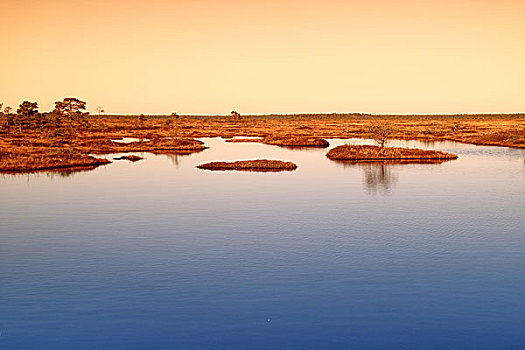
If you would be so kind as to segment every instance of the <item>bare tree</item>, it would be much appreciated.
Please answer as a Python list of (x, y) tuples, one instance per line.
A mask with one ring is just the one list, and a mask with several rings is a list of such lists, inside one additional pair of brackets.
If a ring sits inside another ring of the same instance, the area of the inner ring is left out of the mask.
[(100, 119), (101, 115), (101, 114), (105, 112), (104, 108), (102, 106), (98, 106), (96, 109), (96, 110)]
[(394, 131), (394, 129), (389, 122), (384, 121), (380, 122), (374, 124), (370, 126), (368, 130), (370, 135), (381, 148), (383, 148)]

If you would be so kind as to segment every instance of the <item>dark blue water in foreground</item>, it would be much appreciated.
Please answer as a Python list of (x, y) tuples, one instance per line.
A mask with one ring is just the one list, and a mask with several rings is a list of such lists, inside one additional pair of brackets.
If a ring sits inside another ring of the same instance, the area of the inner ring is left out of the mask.
[[(388, 348), (441, 349), (524, 349), (525, 341), (525, 151), (448, 143), (396, 142), (392, 144), (452, 151), (460, 155), (459, 160), (438, 164), (380, 165), (351, 165), (332, 162), (323, 157), (327, 150), (293, 150), (259, 144), (225, 143), (219, 139), (205, 139), (210, 150), (187, 156), (144, 155), (146, 159), (137, 163), (122, 161), (91, 171), (69, 175), (45, 174), (0, 177), (0, 349), (384, 349)], [(295, 172), (267, 173), (211, 172), (194, 168), (205, 161), (270, 158), (296, 162), (300, 168)]]

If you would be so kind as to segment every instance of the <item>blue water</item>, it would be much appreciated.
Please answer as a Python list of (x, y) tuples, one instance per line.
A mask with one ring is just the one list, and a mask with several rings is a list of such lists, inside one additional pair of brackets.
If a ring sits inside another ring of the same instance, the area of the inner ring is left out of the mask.
[[(0, 349), (476, 349), (524, 349), (525, 341), (525, 151), (442, 142), (397, 141), (391, 144), (456, 152), (460, 159), (440, 164), (356, 165), (332, 162), (325, 158), (326, 150), (295, 150), (253, 143), (226, 143), (220, 139), (203, 139), (210, 148), (200, 153), (184, 156), (142, 154), (146, 159), (136, 163), (121, 161), (87, 172), (68, 174), (47, 173), (0, 176)], [(298, 171), (282, 173), (215, 172), (196, 169), (195, 165), (214, 160), (231, 160), (269, 157), (298, 163)], [(371, 143), (366, 140), (349, 140), (348, 143)], [(343, 140), (330, 140), (332, 147)]]

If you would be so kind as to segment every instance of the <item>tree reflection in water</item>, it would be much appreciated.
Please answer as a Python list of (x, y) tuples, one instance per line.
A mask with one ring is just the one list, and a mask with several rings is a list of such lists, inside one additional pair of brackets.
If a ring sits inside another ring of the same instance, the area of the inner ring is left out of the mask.
[(174, 166), (178, 168), (180, 164), (180, 159), (181, 155), (179, 154), (165, 154), (166, 158), (170, 160)]
[(67, 168), (57, 169), (45, 171), (46, 176), (50, 177), (52, 179), (56, 177), (61, 178), (66, 178), (74, 176), (74, 175), (79, 173), (86, 172), (96, 169), (99, 166), (97, 165), (93, 166), (82, 166)]
[(336, 161), (346, 167), (357, 167), (363, 171), (363, 185), (367, 193), (372, 194), (381, 193), (379, 194), (388, 195), (398, 182), (398, 176), (397, 172), (394, 172), (394, 169), (405, 166), (414, 165), (436, 166), (447, 161), (448, 160), (428, 160), (424, 161), (418, 160), (407, 160), (403, 161), (385, 161), (363, 162)]
[(190, 155), (202, 152), (202, 150), (199, 150), (195, 151), (187, 151), (164, 153), (165, 152), (160, 153), (160, 152), (155, 154), (160, 154), (165, 155), (167, 159), (169, 159), (176, 168), (178, 168), (181, 164), (181, 160), (183, 157), (190, 156)]
[(383, 163), (369, 163), (360, 165), (361, 169), (363, 170), (364, 182), (367, 192), (371, 193), (375, 193), (379, 192), (383, 194), (389, 193), (392, 187), (397, 183), (398, 179), (397, 174), (393, 173), (391, 165)]

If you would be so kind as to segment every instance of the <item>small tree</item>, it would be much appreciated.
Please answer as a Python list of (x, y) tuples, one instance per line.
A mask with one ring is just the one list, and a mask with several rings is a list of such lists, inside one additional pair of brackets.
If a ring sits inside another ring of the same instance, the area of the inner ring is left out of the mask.
[(2, 126), (6, 126), (7, 125), (7, 121), (3, 119), (5, 115), (2, 109), (3, 105), (3, 103), (0, 103), (0, 123)]
[(393, 134), (394, 130), (391, 124), (385, 121), (383, 122), (379, 122), (370, 126), (369, 128), (369, 132), (371, 136), (380, 147), (383, 148), (392, 134)]
[(88, 112), (84, 112), (86, 108), (86, 102), (80, 100), (76, 98), (70, 98), (64, 98), (64, 100), (55, 102), (55, 108), (53, 112), (55, 118), (61, 119), (68, 123), (70, 127), (76, 126), (77, 127), (82, 127), (88, 124), (87, 118)]
[(166, 126), (167, 126), (169, 130), (174, 123), (174, 127), (175, 126), (173, 133), (175, 138), (178, 138), (179, 134), (180, 124), (180, 116), (175, 112), (173, 112), (167, 120), (166, 122)]
[(140, 114), (138, 118), (138, 124), (140, 128), (143, 128), (144, 127), (144, 123), (148, 120), (146, 116), (144, 114)]
[(100, 119), (101, 115), (101, 114), (105, 112), (104, 108), (102, 106), (98, 106), (96, 109), (96, 110)]
[(232, 111), (231, 110), (230, 115), (232, 118), (233, 119), (240, 119), (241, 117), (240, 113), (239, 113), (236, 111)]
[(3, 118), (5, 118), (5, 121), (3, 122), (9, 132), (10, 127), (14, 125), (13, 115), (11, 113), (12, 108), (9, 106), (5, 106), (2, 114), (1, 109), (0, 107), (0, 113)]
[(25, 101), (20, 104), (16, 114), (14, 117), (14, 125), (19, 127), (19, 132), (22, 133), (22, 126), (35, 127), (40, 126), (42, 122), (38, 110), (38, 103), (34, 102)]

